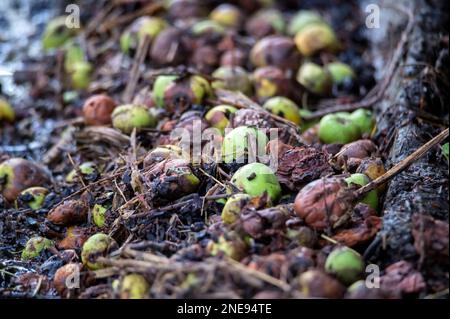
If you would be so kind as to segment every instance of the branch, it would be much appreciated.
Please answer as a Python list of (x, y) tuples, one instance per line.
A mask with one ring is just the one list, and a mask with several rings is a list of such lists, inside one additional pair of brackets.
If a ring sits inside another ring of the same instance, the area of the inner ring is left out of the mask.
[(382, 185), (395, 176), (401, 172), (414, 162), (421, 158), (425, 154), (432, 148), (440, 143), (446, 139), (449, 135), (449, 129), (447, 128), (407, 157), (398, 163), (381, 176), (360, 188), (355, 192), (356, 198), (360, 198), (372, 190), (377, 188)]

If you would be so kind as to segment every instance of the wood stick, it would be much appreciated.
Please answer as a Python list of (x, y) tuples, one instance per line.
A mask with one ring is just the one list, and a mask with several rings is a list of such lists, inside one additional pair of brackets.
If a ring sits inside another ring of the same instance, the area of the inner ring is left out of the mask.
[(129, 80), (122, 98), (125, 103), (131, 103), (132, 98), (134, 94), (136, 86), (138, 82), (140, 75), (139, 69), (143, 62), (149, 49), (151, 40), (149, 36), (145, 36), (142, 42), (141, 41), (135, 56), (132, 68), (130, 74)]
[(355, 192), (356, 198), (360, 198), (372, 190), (382, 185), (395, 176), (401, 172), (414, 162), (421, 158), (425, 154), (433, 147), (445, 140), (449, 135), (449, 129), (447, 128), (407, 157), (398, 163), (381, 176), (360, 188)]

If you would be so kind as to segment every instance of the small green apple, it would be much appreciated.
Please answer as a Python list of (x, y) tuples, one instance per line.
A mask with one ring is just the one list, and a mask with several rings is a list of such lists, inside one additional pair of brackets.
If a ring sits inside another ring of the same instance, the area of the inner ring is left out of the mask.
[(319, 129), (318, 134), (321, 141), (327, 144), (331, 144), (335, 143), (346, 144), (354, 141), (358, 139), (361, 135), (360, 129), (358, 128), (350, 118), (349, 113), (343, 112), (340, 112), (326, 115), (320, 120), (319, 125)]
[(302, 85), (308, 90), (313, 93), (319, 95), (328, 95), (331, 89), (332, 81), (329, 72), (319, 65), (311, 62), (307, 62), (302, 65), (298, 71), (297, 76), (297, 81)]
[(137, 130), (145, 128), (151, 128), (156, 126), (157, 122), (155, 118), (149, 111), (147, 107), (141, 105), (129, 104), (125, 104), (115, 108), (112, 114), (112, 119), (113, 127), (121, 131), (126, 134), (130, 134), (135, 127)]
[(214, 107), (206, 113), (205, 118), (211, 126), (216, 128), (218, 129), (223, 133), (226, 127), (227, 127), (229, 123), (229, 119), (230, 115), (236, 112), (238, 110), (234, 107), (229, 105), (219, 105)]
[[(349, 186), (351, 186), (351, 184), (355, 184), (360, 186), (364, 186), (370, 182), (369, 176), (368, 178), (365, 174), (358, 173), (354, 173), (356, 174), (353, 174), (349, 177), (345, 179)], [(363, 203), (364, 203), (376, 210), (378, 209), (378, 194), (377, 190), (372, 190), (359, 201)]]
[(21, 259), (25, 261), (36, 258), (37, 257), (45, 250), (49, 248), (54, 247), (54, 242), (46, 238), (38, 236), (29, 239), (26, 244), (24, 250), (23, 250), (21, 255)]
[(360, 108), (351, 113), (349, 117), (353, 122), (359, 129), (362, 135), (363, 134), (370, 134), (372, 131), (374, 127), (375, 123), (375, 119), (371, 111), (366, 109)]
[(269, 99), (263, 104), (263, 108), (264, 108), (274, 114), (284, 118), (293, 122), (298, 125), (302, 124), (301, 123), (300, 110), (296, 103), (289, 99), (285, 97), (280, 96), (276, 96)]
[(231, 182), (247, 194), (253, 196), (260, 196), (266, 193), (271, 201), (273, 203), (277, 202), (281, 195), (282, 191), (278, 179), (271, 168), (261, 163), (250, 163), (238, 169), (232, 177)]
[[(253, 127), (240, 126), (227, 133), (224, 138), (222, 148), (222, 155), (225, 163), (230, 163), (234, 161), (243, 162), (248, 155), (255, 157), (265, 153), (265, 148), (268, 142), (268, 139), (265, 133), (258, 129)], [(251, 155), (250, 152), (254, 152)]]
[(359, 280), (362, 276), (364, 271), (364, 263), (363, 259), (359, 253), (354, 250), (347, 247), (340, 247), (333, 250), (328, 256), (325, 263), (325, 268), (326, 272), (333, 275), (337, 277), (339, 281), (340, 281), (346, 285), (350, 285), (355, 282)]

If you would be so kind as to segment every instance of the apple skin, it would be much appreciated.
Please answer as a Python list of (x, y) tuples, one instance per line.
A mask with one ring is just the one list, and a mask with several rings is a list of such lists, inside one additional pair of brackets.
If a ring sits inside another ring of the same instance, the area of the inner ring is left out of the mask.
[(356, 110), (350, 114), (350, 118), (353, 122), (359, 129), (362, 135), (365, 134), (370, 134), (372, 131), (375, 124), (375, 120), (371, 111), (366, 109), (361, 109)]
[(262, 196), (266, 191), (272, 203), (277, 202), (280, 197), (282, 192), (281, 187), (276, 176), (273, 172), (271, 168), (261, 163), (250, 163), (238, 169), (232, 177), (231, 182), (247, 194), (253, 196)]
[[(355, 184), (360, 186), (364, 186), (370, 182), (370, 178), (368, 177), (364, 174), (358, 173), (354, 173), (356, 174), (353, 174), (349, 177), (345, 179), (349, 186), (351, 186), (351, 184)], [(360, 202), (364, 203), (376, 210), (378, 209), (378, 194), (377, 190), (372, 190), (361, 199)]]
[(226, 134), (223, 141), (222, 148), (222, 156), (225, 163), (230, 163), (234, 161), (245, 160), (246, 155), (249, 150), (249, 140), (252, 146), (253, 144), (256, 148), (252, 150), (258, 154), (252, 154), (252, 156), (256, 157), (262, 154), (265, 154), (265, 148), (268, 142), (268, 139), (264, 132), (256, 128), (252, 127), (243, 126), (239, 126)]
[(360, 130), (349, 117), (349, 113), (343, 112), (337, 112), (339, 113), (329, 114), (324, 116), (319, 123), (319, 130), (318, 134), (321, 141), (327, 144), (331, 144), (335, 143), (346, 144), (354, 141), (360, 138), (361, 134)]
[(284, 118), (293, 122), (298, 125), (301, 125), (301, 120), (299, 107), (291, 100), (285, 97), (280, 96), (276, 96), (269, 99), (263, 104), (263, 108), (264, 108), (274, 114)]
[(315, 94), (320, 95), (327, 95), (330, 93), (332, 85), (332, 80), (330, 75), (328, 71), (324, 68), (317, 64), (310, 62), (305, 62), (299, 69), (297, 75), (297, 81), (309, 91)]
[(339, 84), (346, 80), (348, 78), (354, 79), (356, 76), (352, 68), (347, 64), (340, 62), (332, 62), (328, 64), (327, 63), (326, 68), (330, 74), (333, 82), (333, 84)]
[(326, 272), (333, 275), (337, 277), (339, 281), (340, 281), (346, 285), (350, 285), (357, 281), (361, 278), (364, 271), (364, 263), (363, 259), (359, 253), (354, 250), (344, 246), (345, 247), (339, 247), (333, 250), (328, 256), (325, 263), (325, 268)]

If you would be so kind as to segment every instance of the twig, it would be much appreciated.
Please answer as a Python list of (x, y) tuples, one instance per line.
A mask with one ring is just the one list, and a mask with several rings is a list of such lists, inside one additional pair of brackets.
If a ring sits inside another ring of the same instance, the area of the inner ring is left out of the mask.
[(432, 148), (440, 143), (446, 139), (449, 135), (449, 129), (447, 128), (407, 157), (398, 163), (384, 174), (371, 182), (360, 188), (355, 192), (356, 198), (360, 198), (372, 190), (377, 188), (382, 185), (395, 176), (401, 172), (414, 162), (421, 158), (425, 154)]
[(140, 43), (138, 49), (134, 58), (133, 65), (130, 72), (130, 76), (122, 98), (125, 103), (130, 103), (140, 76), (139, 69), (143, 62), (149, 49), (150, 44), (150, 40), (151, 40), (149, 36), (145, 36), (143, 40)]
[(227, 263), (234, 268), (240, 271), (241, 272), (257, 278), (274, 286), (277, 287), (286, 292), (290, 290), (290, 286), (286, 283), (282, 281), (263, 272), (249, 268), (239, 262), (236, 261), (232, 259), (227, 259)]
[(102, 33), (106, 32), (120, 25), (128, 23), (132, 21), (141, 16), (147, 15), (151, 15), (164, 7), (163, 2), (153, 2), (155, 3), (150, 3), (141, 9), (137, 11), (131, 13), (109, 21), (106, 21), (98, 27), (99, 32)]

